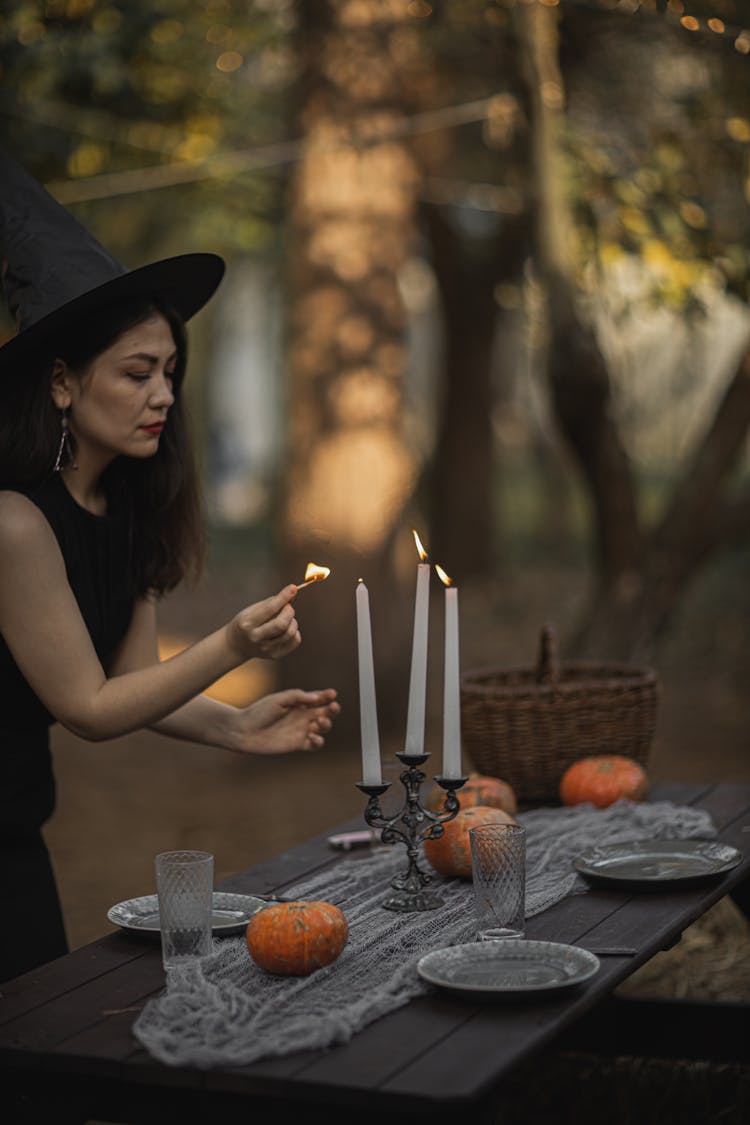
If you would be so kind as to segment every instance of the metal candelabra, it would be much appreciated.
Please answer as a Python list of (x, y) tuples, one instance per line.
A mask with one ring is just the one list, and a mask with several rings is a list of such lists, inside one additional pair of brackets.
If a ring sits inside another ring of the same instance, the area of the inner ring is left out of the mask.
[(426, 809), (420, 802), (420, 786), (427, 776), (421, 767), (429, 757), (429, 753), (414, 756), (397, 752), (396, 757), (405, 767), (399, 778), (406, 789), (406, 798), (402, 807), (396, 815), (387, 818), (382, 812), (379, 800), (390, 786), (390, 782), (373, 785), (357, 782), (357, 787), (369, 797), (364, 817), (369, 826), (382, 829), (381, 837), (384, 843), (403, 843), (407, 848), (408, 863), (406, 871), (392, 879), (393, 892), (382, 903), (385, 908), (401, 912), (433, 910), (443, 904), (443, 897), (433, 889), (426, 889), (434, 876), (420, 868), (417, 859), (419, 846), (424, 840), (439, 838), (444, 832), (443, 824), (456, 816), (460, 807), (456, 792), (467, 781), (467, 777), (453, 778), (435, 777), (435, 782), (447, 793), (442, 808), (435, 812)]

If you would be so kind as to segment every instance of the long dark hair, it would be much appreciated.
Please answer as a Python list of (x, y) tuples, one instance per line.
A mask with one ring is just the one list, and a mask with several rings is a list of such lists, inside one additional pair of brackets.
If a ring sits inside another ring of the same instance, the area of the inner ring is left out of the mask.
[(61, 357), (78, 377), (83, 376), (95, 358), (112, 345), (123, 333), (158, 313), (167, 319), (178, 351), (173, 381), (174, 401), (155, 456), (141, 460), (120, 456), (104, 472), (101, 482), (110, 511), (124, 514), (129, 521), (131, 550), (130, 569), (134, 594), (165, 593), (186, 577), (197, 577), (202, 570), (205, 548), (205, 533), (197, 472), (181, 388), (185, 373), (187, 350), (185, 327), (180, 317), (157, 296), (136, 298), (97, 310), (87, 320), (70, 326), (54, 343), (34, 371), (15, 372), (3, 387), (4, 402), (0, 411), (0, 487), (16, 487), (31, 490), (42, 485), (51, 476), (60, 437), (60, 413), (52, 399), (50, 387), (54, 357)]

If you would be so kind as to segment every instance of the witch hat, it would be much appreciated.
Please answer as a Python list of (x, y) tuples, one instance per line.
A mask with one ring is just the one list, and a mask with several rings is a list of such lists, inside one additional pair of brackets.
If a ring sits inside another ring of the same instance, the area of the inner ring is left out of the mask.
[(0, 374), (48, 354), (54, 349), (54, 339), (60, 329), (106, 305), (134, 295), (159, 295), (187, 321), (209, 300), (224, 275), (224, 261), (211, 253), (190, 253), (167, 258), (130, 271), (113, 258), (90, 233), (13, 159), (0, 150), (0, 255), (2, 259), (2, 280), (8, 306), (19, 333), (0, 348)]

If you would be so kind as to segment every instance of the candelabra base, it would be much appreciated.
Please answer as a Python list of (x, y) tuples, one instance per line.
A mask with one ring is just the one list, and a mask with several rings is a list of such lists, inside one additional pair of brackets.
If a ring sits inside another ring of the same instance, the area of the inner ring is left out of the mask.
[(443, 898), (436, 890), (423, 890), (416, 892), (410, 892), (401, 890), (389, 895), (383, 900), (381, 905), (386, 909), (398, 912), (430, 911), (441, 907), (445, 904)]

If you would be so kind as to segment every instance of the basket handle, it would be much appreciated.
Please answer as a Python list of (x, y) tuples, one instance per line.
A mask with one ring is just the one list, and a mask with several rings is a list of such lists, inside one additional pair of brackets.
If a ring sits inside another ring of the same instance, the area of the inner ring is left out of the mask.
[(556, 683), (559, 678), (559, 659), (557, 634), (555, 628), (547, 623), (541, 630), (538, 660), (536, 670), (536, 683)]

